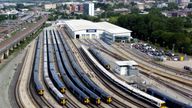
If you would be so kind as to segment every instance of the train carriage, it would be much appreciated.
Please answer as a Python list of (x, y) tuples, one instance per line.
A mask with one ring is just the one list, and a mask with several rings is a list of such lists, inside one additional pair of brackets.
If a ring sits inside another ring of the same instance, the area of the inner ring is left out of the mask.
[[(71, 59), (71, 62), (74, 69), (76, 71), (78, 76), (80, 77), (82, 82), (91, 90), (99, 96), (100, 96), (101, 100), (102, 100), (107, 103), (109, 103), (107, 104), (111, 103), (112, 99), (110, 95), (104, 91), (99, 87), (92, 81), (89, 79), (89, 78), (82, 69), (78, 66), (76, 62), (78, 62), (73, 58), (72, 54), (73, 55), (70, 49), (65, 41), (63, 36), (60, 35), (58, 31), (54, 34), (56, 34), (56, 36), (60, 38), (62, 42), (61, 42), (66, 51), (68, 55), (69, 59)], [(100, 100), (97, 101), (97, 102), (98, 103)]]
[[(64, 51), (62, 49), (60, 45), (60, 40), (55, 37), (55, 35), (53, 35), (53, 38), (54, 48), (56, 52), (56, 59), (58, 66), (60, 73), (61, 71), (61, 76), (67, 87), (73, 95), (75, 95), (76, 98), (80, 100), (80, 102), (84, 103), (82, 104), (86, 104), (90, 103), (90, 98), (78, 88), (77, 89), (76, 85), (74, 85), (67, 75), (65, 69), (64, 71), (64, 66), (67, 67), (68, 68), (68, 64), (66, 64), (66, 62), (64, 62), (64, 65), (63, 67), (61, 59), (65, 59), (63, 56), (63, 55)], [(60, 56), (61, 54), (62, 56)], [(68, 70), (67, 68), (67, 72)], [(64, 61), (67, 61), (65, 60)]]
[(106, 60), (105, 59), (98, 50), (92, 47), (93, 48), (89, 48), (89, 49), (91, 52), (103, 66), (108, 70), (110, 70), (111, 67), (109, 62)]
[(49, 57), (48, 56), (48, 52), (47, 47), (48, 49), (47, 44), (47, 32), (46, 28), (44, 31), (46, 31), (46, 32), (44, 32), (44, 52), (43, 51), (44, 55), (44, 57), (43, 64), (44, 62), (43, 67), (43, 75), (44, 81), (46, 85), (50, 92), (56, 100), (60, 105), (66, 105), (67, 101), (66, 99), (60, 91), (58, 90), (57, 89), (52, 82), (49, 76), (48, 67), (49, 69), (48, 61)]
[(146, 92), (151, 95), (163, 100), (166, 102), (167, 107), (172, 108), (192, 108), (192, 106), (188, 105), (177, 100), (166, 95), (165, 94), (158, 91), (152, 88), (147, 88)]
[(115, 76), (111, 73), (107, 71), (104, 67), (97, 62), (97, 61), (86, 48), (82, 45), (81, 47), (84, 52), (92, 62), (93, 62), (103, 75), (111, 81), (122, 89), (126, 90), (127, 91), (133, 95), (141, 99), (146, 101), (147, 102), (148, 102), (153, 105), (157, 107), (163, 108), (167, 108), (165, 104), (166, 104), (165, 101), (159, 99), (147, 94), (147, 93), (140, 91), (140, 90), (133, 87), (127, 84), (126, 82), (122, 81)]
[(39, 61), (40, 57), (40, 48), (41, 44), (39, 36), (36, 43), (36, 48), (34, 60), (32, 72), (32, 76), (35, 89), (38, 95), (43, 96), (44, 94), (44, 89), (39, 80), (39, 66), (40, 62), (39, 64), (40, 60)]
[(48, 70), (49, 68), (50, 77), (53, 81), (54, 85), (59, 89), (61, 93), (65, 93), (66, 88), (65, 88), (64, 84), (63, 84), (58, 76), (58, 74), (57, 74), (54, 62), (53, 48), (52, 44), (53, 45), (51, 41), (51, 37), (53, 34), (52, 35), (51, 30), (50, 30), (47, 32), (49, 37), (47, 39), (48, 44), (47, 42), (48, 48), (48, 63), (49, 67)]

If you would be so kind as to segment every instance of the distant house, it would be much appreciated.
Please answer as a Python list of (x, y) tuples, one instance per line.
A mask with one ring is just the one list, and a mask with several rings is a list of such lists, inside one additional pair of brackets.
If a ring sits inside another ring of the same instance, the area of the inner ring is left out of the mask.
[(45, 4), (44, 7), (46, 10), (55, 9), (56, 9), (56, 4)]

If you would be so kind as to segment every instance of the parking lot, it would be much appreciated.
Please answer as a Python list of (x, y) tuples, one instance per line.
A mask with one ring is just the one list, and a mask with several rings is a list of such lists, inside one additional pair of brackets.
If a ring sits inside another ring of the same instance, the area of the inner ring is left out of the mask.
[(187, 56), (183, 57), (185, 56), (180, 56), (172, 52), (171, 50), (165, 51), (163, 49), (157, 48), (149, 44), (145, 43), (135, 43), (131, 45), (132, 47), (133, 48), (139, 51), (153, 59), (157, 60), (158, 61), (163, 61), (167, 60), (171, 61), (169, 60), (174, 61), (182, 61), (188, 59)]

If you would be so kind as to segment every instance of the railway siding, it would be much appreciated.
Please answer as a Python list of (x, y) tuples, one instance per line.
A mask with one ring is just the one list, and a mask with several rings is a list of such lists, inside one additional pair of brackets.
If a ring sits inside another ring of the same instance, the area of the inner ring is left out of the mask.
[[(157, 69), (156, 68), (156, 67), (151, 66), (147, 65), (147, 63), (138, 59), (119, 47), (118, 47), (114, 45), (113, 46), (117, 51), (122, 52), (123, 55), (127, 57), (125, 58), (128, 58), (129, 60), (130, 57), (136, 61), (137, 62), (141, 64), (139, 64), (141, 67), (145, 67), (145, 69), (151, 70), (150, 73), (154, 73), (160, 76), (165, 77), (170, 79), (181, 83), (189, 86), (192, 86), (192, 81), (188, 79), (186, 79), (177, 75), (178, 74), (170, 74), (170, 71), (169, 74), (167, 70), (161, 71)], [(143, 71), (146, 72), (146, 71), (147, 70)]]
[(35, 48), (35, 41), (34, 41), (27, 47), (29, 47), (26, 58), (23, 65), (19, 79), (17, 87), (18, 85), (19, 89), (18, 87), (19, 92), (18, 90), (18, 96), (20, 96), (16, 99), (19, 99), (19, 102), (22, 106), (19, 107), (24, 107), (37, 108), (38, 106), (34, 101), (29, 92), (29, 85), (32, 69), (31, 64), (32, 66), (34, 56)]
[(44, 95), (43, 95), (42, 99), (44, 102), (48, 102), (46, 103), (51, 105), (49, 105), (49, 108), (53, 108), (53, 107), (57, 108), (61, 108), (61, 107), (51, 95), (47, 89), (47, 88), (43, 79), (43, 31), (40, 35), (41, 38), (42, 36), (41, 42), (42, 42), (41, 46), (40, 50), (41, 48), (40, 53), (40, 60), (39, 73), (39, 77), (41, 84), (42, 84), (45, 91), (44, 90)]

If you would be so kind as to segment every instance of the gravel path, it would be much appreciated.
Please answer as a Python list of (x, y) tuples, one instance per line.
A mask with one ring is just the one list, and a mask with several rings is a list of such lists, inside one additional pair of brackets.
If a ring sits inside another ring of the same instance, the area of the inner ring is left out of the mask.
[(173, 67), (179, 69), (183, 69), (184, 66), (188, 66), (192, 68), (192, 64), (191, 66), (192, 62), (192, 59), (191, 59), (187, 61), (168, 61), (162, 62), (162, 64), (167, 65), (171, 67)]

